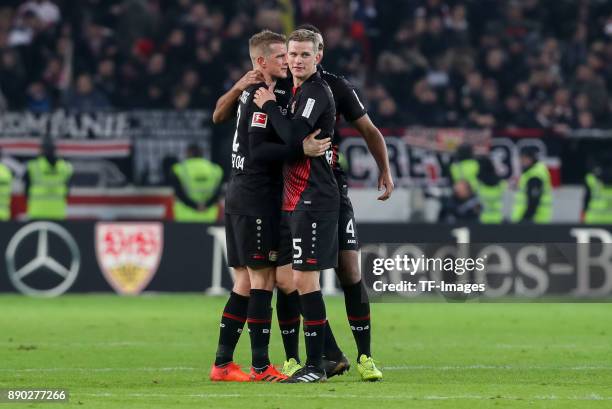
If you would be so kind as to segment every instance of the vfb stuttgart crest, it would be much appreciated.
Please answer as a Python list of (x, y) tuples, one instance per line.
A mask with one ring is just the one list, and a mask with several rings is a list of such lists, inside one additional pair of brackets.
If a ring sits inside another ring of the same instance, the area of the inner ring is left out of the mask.
[(117, 293), (129, 295), (139, 294), (150, 282), (157, 271), (163, 250), (163, 224), (159, 223), (97, 223), (95, 231), (96, 254), (99, 265), (107, 281)]

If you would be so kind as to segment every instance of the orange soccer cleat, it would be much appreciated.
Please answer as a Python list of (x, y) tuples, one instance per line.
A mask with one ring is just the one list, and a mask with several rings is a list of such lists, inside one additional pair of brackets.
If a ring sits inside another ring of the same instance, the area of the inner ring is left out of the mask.
[(263, 372), (258, 372), (253, 368), (251, 368), (250, 377), (251, 381), (272, 382), (278, 382), (287, 379), (287, 376), (278, 371), (272, 364), (269, 364), (267, 368)]
[(229, 362), (229, 363), (222, 366), (217, 366), (213, 364), (210, 374), (210, 380), (213, 381), (241, 382), (250, 382), (250, 376), (241, 370), (239, 365), (233, 362)]

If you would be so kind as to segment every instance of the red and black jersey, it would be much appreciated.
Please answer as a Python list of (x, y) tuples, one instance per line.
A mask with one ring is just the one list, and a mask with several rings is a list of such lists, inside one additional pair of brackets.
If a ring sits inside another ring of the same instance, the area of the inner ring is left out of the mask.
[[(280, 204), (282, 188), (282, 174), (283, 156), (277, 160), (270, 160), (269, 155), (265, 155), (269, 151), (262, 151), (263, 147), (282, 149), (288, 148), (278, 136), (270, 124), (267, 114), (256, 106), (253, 100), (255, 92), (259, 87), (267, 87), (265, 82), (248, 87), (240, 96), (237, 111), (237, 124), (232, 143), (232, 171), (226, 195), (225, 211), (230, 214), (235, 214), (252, 216), (275, 215), (280, 211)], [(275, 94), (281, 103), (286, 104), (292, 90), (283, 88), (283, 84), (276, 84)]]
[[(342, 76), (331, 73), (325, 70), (319, 64), (318, 72), (321, 77), (328, 85), (332, 93), (336, 110), (336, 125), (340, 122), (340, 117), (343, 117), (345, 121), (352, 122), (367, 114), (367, 110), (361, 101), (355, 88), (347, 79)], [(346, 177), (338, 162), (338, 156), (341, 137), (337, 127), (336, 126), (332, 142), (332, 149), (333, 153), (332, 162), (333, 171), (340, 180), (344, 181)], [(290, 87), (292, 79), (289, 75), (288, 79), (283, 79), (283, 88)]]
[[(291, 211), (298, 210), (337, 211), (339, 206), (339, 197), (338, 186), (332, 170), (333, 153), (331, 149), (324, 155), (316, 158), (304, 157), (298, 160), (286, 162), (283, 171), (284, 180), (283, 203), (283, 210)], [(290, 118), (292, 125), (292, 138), (298, 138), (300, 145), (307, 134), (317, 129), (321, 129), (318, 139), (333, 137), (336, 112), (332, 93), (328, 86), (317, 71), (298, 88), (293, 90), (293, 94), (288, 106), (287, 119), (275, 115), (271, 116), (273, 124), (283, 139), (286, 132), (280, 131)], [(278, 109), (276, 104), (265, 104), (266, 110)], [(297, 129), (300, 135), (295, 135)]]

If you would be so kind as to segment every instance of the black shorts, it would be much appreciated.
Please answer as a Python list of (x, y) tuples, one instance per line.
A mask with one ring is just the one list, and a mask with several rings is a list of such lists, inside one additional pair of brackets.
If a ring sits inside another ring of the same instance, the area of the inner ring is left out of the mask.
[(242, 215), (230, 214), (225, 213), (226, 240), (228, 265), (232, 267), (257, 267), (276, 266), (278, 256), (279, 234), (279, 222), (278, 217), (266, 216), (259, 217)]
[(348, 188), (344, 186), (340, 186), (340, 207), (338, 224), (338, 228), (339, 250), (359, 250), (359, 242), (357, 232), (355, 219), (352, 204), (348, 195)]
[(338, 259), (338, 212), (298, 211), (291, 212), (283, 211), (281, 219), (278, 265), (292, 264), (293, 270), (312, 271), (318, 271), (337, 267)]

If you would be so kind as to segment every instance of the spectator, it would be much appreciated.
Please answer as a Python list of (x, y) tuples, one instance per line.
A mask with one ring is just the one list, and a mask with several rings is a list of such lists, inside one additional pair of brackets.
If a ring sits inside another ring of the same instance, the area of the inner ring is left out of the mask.
[(61, 21), (61, 13), (59, 7), (51, 1), (47, 0), (31, 0), (26, 2), (20, 7), (19, 12), (20, 14), (28, 12), (32, 12), (44, 25), (46, 27), (52, 27)]
[(94, 81), (95, 87), (108, 97), (112, 105), (117, 106), (120, 104), (117, 84), (116, 67), (113, 59), (107, 58), (99, 62), (96, 75)]
[(0, 88), (8, 103), (8, 109), (13, 110), (18, 110), (24, 108), (24, 90), (26, 86), (26, 74), (21, 68), (22, 65), (18, 63), (18, 55), (12, 50), (8, 49), (2, 52), (0, 59)]
[(600, 117), (607, 113), (609, 114), (609, 104), (608, 97), (604, 80), (599, 75), (595, 74), (590, 66), (582, 64), (576, 70), (575, 80), (573, 86), (574, 92), (583, 93), (588, 97), (589, 105), (594, 115)]
[[(50, 99), (52, 108), (62, 108), (69, 83), (75, 81), (74, 73), (94, 73), (95, 93), (110, 100), (110, 104), (123, 110), (138, 107), (166, 108), (175, 105), (177, 87), (190, 94), (178, 104), (196, 107), (211, 106), (215, 97), (244, 73), (248, 56), (247, 37), (262, 27), (278, 30), (308, 21), (325, 32), (327, 69), (344, 74), (354, 82), (384, 88), (369, 110), (381, 112), (391, 124), (397, 121), (396, 113), (409, 124), (433, 126), (471, 126), (481, 128), (504, 126), (542, 126), (557, 130), (573, 126), (607, 127), (610, 123), (610, 92), (612, 88), (612, 20), (610, 7), (600, 2), (568, 2), (547, 8), (542, 1), (475, 2), (440, 0), (384, 1), (296, 0), (289, 2), (246, 0), (238, 3), (188, 0), (168, 1), (116, 0), (73, 2), (50, 0), (28, 0), (10, 3), (0, 17), (0, 89), (10, 110), (41, 109), (37, 104), (26, 106), (26, 94), (40, 90), (40, 81)], [(291, 22), (289, 9), (295, 10), (296, 20)]]
[(52, 99), (50, 95), (49, 95), (45, 86), (42, 82), (34, 82), (29, 86), (26, 99), (27, 99), (26, 106), (28, 110), (34, 113), (40, 113), (51, 112), (53, 107)]
[(64, 105), (67, 109), (73, 112), (86, 112), (103, 111), (112, 108), (106, 96), (106, 95), (94, 88), (92, 79), (90, 74), (86, 73), (78, 75), (75, 89), (69, 89), (65, 97)]
[(454, 184), (452, 196), (443, 201), (441, 210), (439, 216), (439, 222), (454, 223), (477, 222), (481, 211), (481, 205), (479, 199), (474, 193), (468, 182), (463, 179)]
[(470, 41), (469, 24), (467, 18), (465, 5), (461, 4), (456, 4), (452, 9), (450, 15), (445, 20), (445, 25), (448, 31), (451, 44), (453, 47), (460, 48), (469, 47)]
[(401, 127), (405, 125), (406, 121), (398, 111), (397, 106), (395, 102), (392, 98), (387, 96), (380, 100), (376, 105), (376, 110), (373, 116), (374, 120), (378, 126), (391, 128), (396, 127)]
[(444, 53), (450, 44), (445, 34), (441, 17), (435, 15), (427, 19), (427, 26), (426, 31), (420, 39), (422, 53), (429, 59), (435, 58)]
[(172, 106), (173, 109), (179, 111), (183, 111), (191, 108), (191, 97), (188, 91), (184, 89), (178, 89), (173, 93)]

